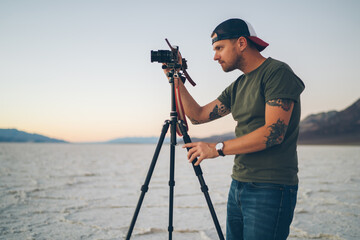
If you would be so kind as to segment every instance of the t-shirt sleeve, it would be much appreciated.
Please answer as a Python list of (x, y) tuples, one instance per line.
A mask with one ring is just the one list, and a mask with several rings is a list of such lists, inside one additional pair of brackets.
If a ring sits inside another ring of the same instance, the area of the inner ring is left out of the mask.
[(292, 72), (292, 70), (285, 67), (282, 67), (273, 73), (265, 82), (264, 90), (265, 102), (270, 100), (282, 98), (294, 100), (296, 102), (298, 102), (300, 98), (300, 95), (303, 91), (305, 87), (301, 79)]
[(233, 85), (235, 84), (232, 84), (226, 88), (220, 95), (217, 99), (229, 109), (231, 110), (231, 95), (233, 91)]

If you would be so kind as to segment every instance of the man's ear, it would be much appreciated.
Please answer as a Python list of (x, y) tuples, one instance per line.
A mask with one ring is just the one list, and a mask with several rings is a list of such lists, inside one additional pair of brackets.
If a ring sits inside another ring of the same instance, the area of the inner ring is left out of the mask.
[(244, 37), (239, 37), (237, 40), (236, 44), (238, 45), (240, 51), (244, 51), (248, 44), (247, 43), (247, 39)]

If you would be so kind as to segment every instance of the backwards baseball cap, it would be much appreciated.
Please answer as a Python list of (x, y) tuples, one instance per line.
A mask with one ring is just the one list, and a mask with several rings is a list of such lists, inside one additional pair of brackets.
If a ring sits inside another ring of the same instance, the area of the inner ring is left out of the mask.
[(255, 45), (259, 52), (260, 52), (266, 48), (269, 44), (257, 37), (257, 36), (253, 27), (247, 22), (241, 19), (228, 19), (217, 26), (214, 30), (212, 34), (212, 36), (216, 33), (217, 36), (212, 39), (212, 44), (213, 44), (218, 41), (228, 39), (233, 39), (241, 37), (245, 37), (248, 39)]

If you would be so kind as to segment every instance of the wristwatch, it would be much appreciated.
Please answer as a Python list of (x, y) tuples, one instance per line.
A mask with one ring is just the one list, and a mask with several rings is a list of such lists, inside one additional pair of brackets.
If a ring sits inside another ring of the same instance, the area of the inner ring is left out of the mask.
[(220, 142), (216, 144), (216, 147), (215, 147), (220, 156), (225, 156), (224, 152), (223, 154), (224, 142)]

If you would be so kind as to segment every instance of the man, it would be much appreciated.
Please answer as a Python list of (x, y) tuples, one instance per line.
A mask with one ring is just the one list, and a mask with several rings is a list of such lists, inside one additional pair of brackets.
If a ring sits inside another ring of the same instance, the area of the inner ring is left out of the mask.
[(219, 118), (231, 113), (237, 124), (235, 131), (237, 138), (220, 143), (210, 143), (200, 142), (185, 144), (184, 147), (192, 147), (187, 154), (190, 162), (197, 158), (196, 166), (205, 159), (228, 155), (235, 155), (231, 185), (228, 198), (226, 235), (227, 239), (286, 239), (288, 235), (296, 202), (298, 183), (297, 154), (296, 150), (300, 115), (300, 95), (304, 88), (303, 82), (296, 76), (288, 65), (277, 60), (263, 57), (260, 52), (269, 45), (257, 37), (251, 25), (242, 19), (229, 19), (216, 27), (211, 36), (215, 53), (214, 60), (218, 61), (224, 71), (228, 72), (238, 69), (244, 73), (221, 93), (217, 99), (204, 106), (200, 106), (192, 97), (186, 89), (181, 81), (177, 81), (180, 90), (185, 112), (193, 124), (205, 123)]

